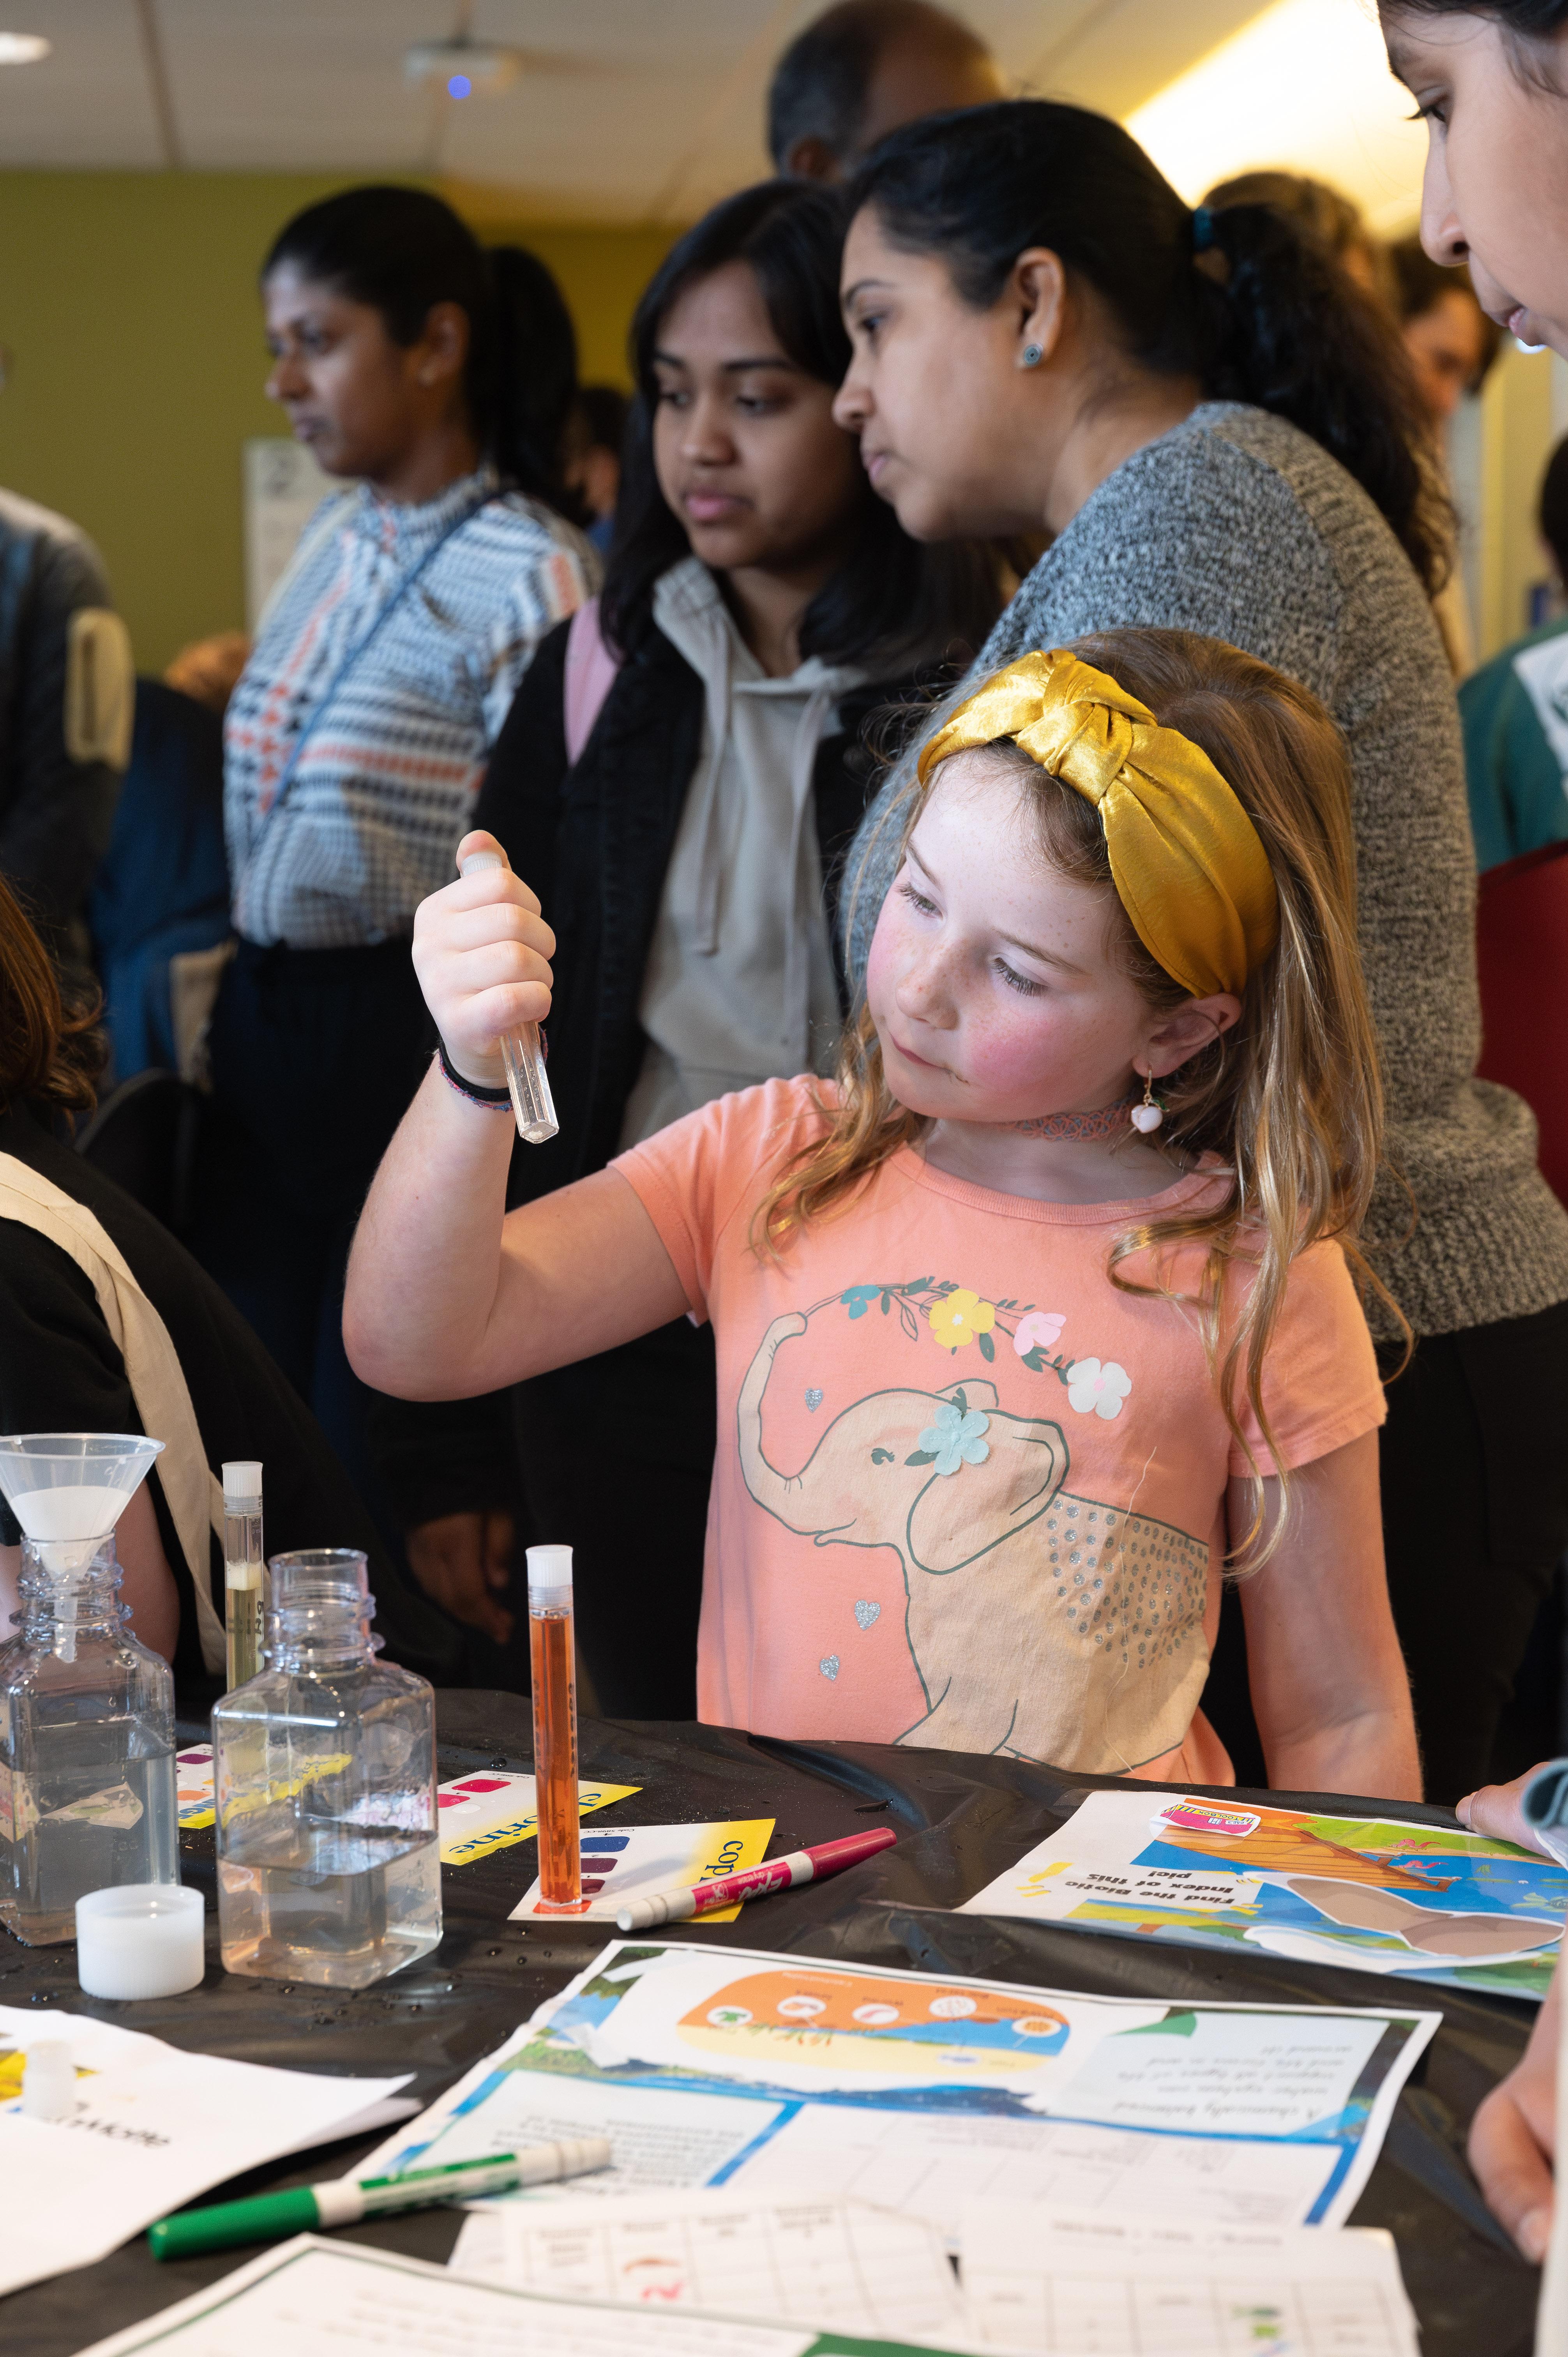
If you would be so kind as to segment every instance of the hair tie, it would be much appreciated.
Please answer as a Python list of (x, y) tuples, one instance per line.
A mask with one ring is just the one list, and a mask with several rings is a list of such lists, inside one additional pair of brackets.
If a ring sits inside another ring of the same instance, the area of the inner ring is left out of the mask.
[(917, 772), (923, 784), (937, 763), (955, 753), (1010, 738), (1044, 768), (1096, 806), (1103, 828), (1114, 888), (1138, 937), (1162, 968), (1196, 998), (1221, 992), (1241, 996), (1248, 978), (1273, 949), (1278, 931), (1278, 892), (1264, 847), (1251, 817), (1207, 754), (1187, 737), (1160, 726), (1152, 712), (1109, 676), (1064, 650), (1028, 653), (993, 676), (920, 750)]
[(1192, 215), (1193, 249), (1195, 255), (1203, 253), (1213, 246), (1216, 241), (1214, 214), (1208, 205), (1201, 205), (1195, 210)]

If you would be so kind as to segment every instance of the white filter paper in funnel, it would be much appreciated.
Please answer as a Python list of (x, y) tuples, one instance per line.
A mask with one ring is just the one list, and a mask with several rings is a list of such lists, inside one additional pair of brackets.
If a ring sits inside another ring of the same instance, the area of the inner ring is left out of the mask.
[(25, 1535), (38, 1544), (45, 1567), (56, 1573), (81, 1569), (113, 1532), (118, 1519), (164, 1444), (142, 1436), (47, 1434), (0, 1438), (0, 1485)]

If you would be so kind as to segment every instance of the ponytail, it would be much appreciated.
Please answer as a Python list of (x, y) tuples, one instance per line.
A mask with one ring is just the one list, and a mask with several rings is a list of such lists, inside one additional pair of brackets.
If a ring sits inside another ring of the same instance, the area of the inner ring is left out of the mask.
[(1327, 448), (1380, 508), (1429, 592), (1440, 587), (1448, 566), (1446, 503), (1421, 454), (1424, 431), (1407, 361), (1392, 324), (1285, 215), (1261, 204), (1194, 214), (1132, 136), (1112, 120), (1069, 105), (1034, 100), (998, 103), (908, 125), (881, 145), (851, 186), (851, 208), (871, 206), (885, 234), (902, 249), (941, 256), (962, 299), (980, 309), (998, 302), (1018, 255), (1032, 245), (1049, 249), (1101, 298), (1129, 356), (1153, 374), (1196, 376), (1208, 397), (1250, 402), (1286, 418)]
[(392, 340), (407, 348), (419, 340), (433, 307), (449, 301), (466, 312), (470, 328), (463, 387), (474, 434), (509, 486), (557, 505), (564, 504), (559, 466), (564, 428), (576, 390), (576, 347), (572, 323), (559, 288), (544, 264), (521, 248), (502, 247), (489, 254), (448, 204), (424, 190), (387, 184), (352, 188), (306, 209), (285, 224), (263, 264), (262, 279), (285, 264), (379, 311)]

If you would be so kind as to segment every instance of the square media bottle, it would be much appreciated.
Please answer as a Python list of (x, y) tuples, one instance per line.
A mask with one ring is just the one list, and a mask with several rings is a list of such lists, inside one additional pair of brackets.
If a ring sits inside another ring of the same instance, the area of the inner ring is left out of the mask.
[(434, 1692), (425, 1679), (378, 1661), (364, 1555), (347, 1550), (320, 1550), (275, 1557), (271, 1561), (265, 1670), (222, 1698), (212, 1713), (220, 1928), (222, 1962), (233, 1973), (357, 1989), (394, 1973), (438, 1945), (442, 1924), (436, 1810)]

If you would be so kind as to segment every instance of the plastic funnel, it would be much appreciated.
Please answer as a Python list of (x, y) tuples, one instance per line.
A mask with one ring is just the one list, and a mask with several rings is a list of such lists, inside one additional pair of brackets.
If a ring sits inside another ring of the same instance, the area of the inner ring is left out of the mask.
[(164, 1444), (141, 1436), (55, 1432), (0, 1438), (0, 1487), (26, 1536), (37, 1544), (45, 1568), (59, 1573), (83, 1568), (108, 1536)]

